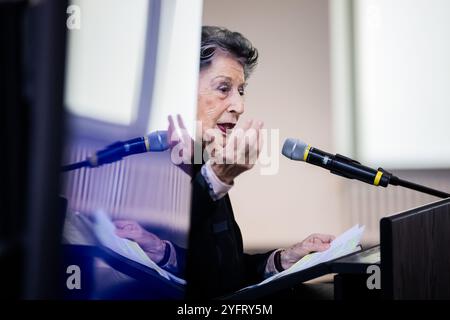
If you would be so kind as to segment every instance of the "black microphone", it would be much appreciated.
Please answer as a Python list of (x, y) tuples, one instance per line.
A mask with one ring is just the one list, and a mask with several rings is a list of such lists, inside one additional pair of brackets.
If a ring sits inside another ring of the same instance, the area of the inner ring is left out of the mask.
[(380, 168), (376, 170), (362, 165), (357, 161), (339, 154), (333, 155), (308, 145), (300, 140), (290, 138), (285, 140), (282, 150), (282, 154), (290, 159), (300, 161), (304, 161), (321, 167), (330, 170), (331, 173), (351, 179), (355, 179), (377, 186), (387, 187), (393, 175)]
[(169, 144), (167, 136), (167, 131), (155, 131), (146, 136), (136, 138), (125, 141), (118, 141), (108, 146), (104, 149), (98, 151), (93, 155), (85, 160), (74, 164), (66, 165), (61, 168), (62, 171), (69, 171), (84, 167), (97, 167), (101, 165), (118, 161), (125, 157), (130, 155), (148, 152), (159, 152), (169, 149)]
[(282, 150), (282, 154), (290, 159), (300, 161), (304, 161), (321, 167), (330, 170), (331, 173), (351, 179), (356, 179), (373, 185), (386, 187), (390, 184), (392, 185), (405, 187), (414, 190), (442, 198), (449, 198), (450, 194), (445, 192), (414, 183), (397, 177), (382, 168), (375, 169), (362, 165), (357, 161), (339, 154), (333, 155), (313, 147), (297, 139), (290, 138), (285, 140)]

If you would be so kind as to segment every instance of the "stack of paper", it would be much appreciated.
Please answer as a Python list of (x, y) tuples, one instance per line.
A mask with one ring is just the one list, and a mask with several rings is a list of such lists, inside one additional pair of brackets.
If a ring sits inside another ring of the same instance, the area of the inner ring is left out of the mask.
[(332, 260), (356, 251), (360, 248), (358, 246), (364, 231), (364, 226), (355, 225), (355, 226), (348, 230), (332, 241), (329, 249), (325, 251), (313, 253), (305, 256), (288, 269), (274, 275), (255, 285), (244, 288), (246, 289), (259, 286), (293, 273), (301, 271), (324, 262)]
[(143, 250), (136, 242), (117, 236), (115, 232), (116, 227), (112, 222), (107, 214), (102, 211), (97, 211), (94, 216), (95, 220), (94, 226), (94, 231), (96, 236), (102, 245), (127, 258), (142, 264), (154, 270), (162, 277), (180, 284), (186, 284), (186, 281), (159, 267), (155, 262), (151, 260)]

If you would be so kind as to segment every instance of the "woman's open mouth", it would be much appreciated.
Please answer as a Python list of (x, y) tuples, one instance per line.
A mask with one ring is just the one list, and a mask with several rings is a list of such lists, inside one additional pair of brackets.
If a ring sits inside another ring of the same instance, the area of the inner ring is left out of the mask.
[(230, 130), (230, 131), (234, 128), (236, 124), (234, 123), (217, 123), (217, 127), (225, 134), (229, 133), (226, 131)]

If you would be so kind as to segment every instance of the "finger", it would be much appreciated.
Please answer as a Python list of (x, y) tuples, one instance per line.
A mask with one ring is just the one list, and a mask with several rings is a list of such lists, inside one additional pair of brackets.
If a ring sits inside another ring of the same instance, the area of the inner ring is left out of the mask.
[(261, 129), (263, 125), (263, 121), (254, 121), (251, 127), (247, 130), (246, 135), (246, 137), (250, 137), (248, 139), (249, 148), (247, 153), (249, 158), (249, 164), (255, 164), (260, 152), (260, 150), (262, 143), (262, 138)]
[(237, 130), (241, 130), (241, 132), (245, 132), (246, 130), (252, 126), (253, 122), (252, 118), (247, 120), (243, 120), (239, 121), (235, 127), (232, 132), (235, 132), (237, 128)]
[(236, 149), (235, 151), (235, 155), (236, 163), (239, 164), (248, 164), (248, 156), (251, 150), (250, 151), (251, 145), (251, 141), (250, 143), (251, 137), (246, 135), (245, 135), (242, 137), (236, 137), (235, 142)]
[(181, 130), (182, 137), (184, 142), (193, 142), (193, 140), (191, 136), (189, 134), (188, 130), (187, 130), (183, 120), (180, 114), (177, 114), (177, 117), (178, 125)]
[(123, 229), (116, 229), (115, 232), (116, 235), (122, 238), (130, 239), (131, 240), (135, 240), (135, 233), (134, 233), (129, 230)]
[(205, 143), (210, 144), (214, 143), (216, 141), (215, 136), (216, 135), (211, 134), (208, 132), (207, 131), (204, 135), (203, 139)]
[(252, 128), (256, 130), (258, 130), (259, 129), (261, 125), (261, 121), (253, 120), (251, 127)]
[(328, 243), (314, 243), (311, 249), (313, 250), (311, 251), (319, 251), (317, 252), (328, 250), (330, 248), (330, 244)]
[(186, 129), (184, 122), (180, 114), (177, 114), (177, 118), (178, 124), (181, 129)]
[(252, 118), (251, 120), (247, 120), (243, 123), (242, 127), (239, 127), (245, 131), (249, 129), (253, 125), (254, 121)]
[(223, 163), (224, 151), (221, 140), (217, 141), (216, 136), (212, 136), (209, 138), (210, 142), (206, 144), (205, 149), (206, 153), (207, 152), (212, 163), (216, 163), (221, 164)]
[(264, 143), (263, 134), (262, 130), (263, 130), (264, 123), (262, 121), (260, 124), (260, 127), (258, 131), (258, 135), (257, 152), (258, 157), (263, 147)]
[(240, 121), (237, 126), (233, 129), (227, 140), (227, 148), (230, 145), (233, 150), (237, 148), (231, 143), (234, 143), (234, 138), (237, 137), (240, 139), (237, 140), (241, 140), (240, 138), (241, 138), (245, 136), (245, 132), (251, 127), (253, 120), (247, 120), (242, 123)]
[(127, 226), (136, 226), (138, 225), (137, 222), (132, 220), (127, 220), (124, 219), (120, 220), (115, 220), (113, 221), (114, 225), (118, 228), (123, 228)]
[(228, 164), (234, 164), (241, 163), (238, 161), (244, 161), (245, 164), (245, 159), (241, 160), (241, 154), (240, 150), (239, 137), (237, 136), (231, 136), (225, 148), (223, 148), (223, 160)]
[(248, 129), (245, 136), (246, 148), (245, 153), (246, 151), (246, 157), (248, 157), (248, 160), (247, 164), (251, 165), (255, 164), (258, 156), (258, 140), (259, 138), (258, 131), (253, 125), (252, 127)]
[(303, 242), (303, 243), (300, 249), (305, 251), (309, 254), (310, 253), (323, 251), (329, 249), (330, 245), (329, 243), (317, 242)]
[(314, 234), (313, 237), (325, 243), (329, 243), (335, 239), (335, 236), (327, 234)]
[(174, 129), (175, 127), (174, 123), (173, 118), (170, 114), (168, 117), (169, 124), (169, 128)]
[(251, 138), (250, 142), (251, 140), (252, 145), (258, 141), (258, 138), (259, 132), (263, 124), (261, 121), (252, 120), (249, 127), (245, 130), (245, 136)]
[(168, 129), (169, 137), (170, 139), (170, 137), (175, 130), (175, 125), (173, 119), (171, 115), (168, 116), (169, 125)]
[(168, 117), (169, 124), (168, 131), (168, 135), (169, 143), (171, 144), (172, 148), (179, 140), (178, 133), (177, 135), (175, 124), (172, 116), (170, 114)]
[[(246, 132), (253, 124), (253, 120), (247, 120), (242, 123), (243, 122), (239, 122), (238, 124), (233, 130), (229, 136), (229, 141), (233, 141), (234, 138), (237, 137), (239, 141), (240, 140), (244, 137)], [(235, 149), (235, 147), (232, 148)]]
[(211, 155), (211, 152), (214, 150), (218, 151), (224, 149), (224, 145), (225, 141), (224, 137), (218, 132), (214, 130), (206, 130), (208, 131), (204, 134), (205, 148), (209, 155)]

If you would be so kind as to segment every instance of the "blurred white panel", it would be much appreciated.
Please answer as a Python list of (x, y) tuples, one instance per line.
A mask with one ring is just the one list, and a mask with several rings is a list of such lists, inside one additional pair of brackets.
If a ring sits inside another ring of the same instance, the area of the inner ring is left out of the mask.
[(330, 21), (329, 25), (331, 52), (330, 51), (331, 65), (331, 100), (332, 98), (333, 143), (336, 150), (343, 154), (350, 156), (354, 156), (354, 144), (353, 137), (354, 133), (353, 120), (353, 70), (353, 52), (351, 32), (352, 32), (351, 15), (351, 8), (352, 4), (350, 0), (334, 0), (329, 2), (329, 17)]
[(203, 0), (162, 0), (161, 9), (159, 37), (155, 83), (155, 87), (150, 115), (148, 131), (168, 128), (167, 115), (181, 114), (185, 123), (192, 136), (196, 117), (198, 75), (199, 71), (199, 54), (201, 31), (202, 8)]
[(66, 88), (66, 104), (71, 112), (79, 116), (117, 124), (127, 125), (133, 122), (136, 112), (141, 84), (148, 9), (148, 0), (135, 0), (131, 1), (115, 0), (75, 0), (70, 3), (79, 6), (81, 15), (81, 29), (68, 30), (68, 58)]
[(392, 168), (450, 168), (450, 162), (450, 58), (450, 0), (357, 0), (355, 4), (356, 58), (356, 76), (357, 146), (358, 158), (366, 163), (381, 165)]

